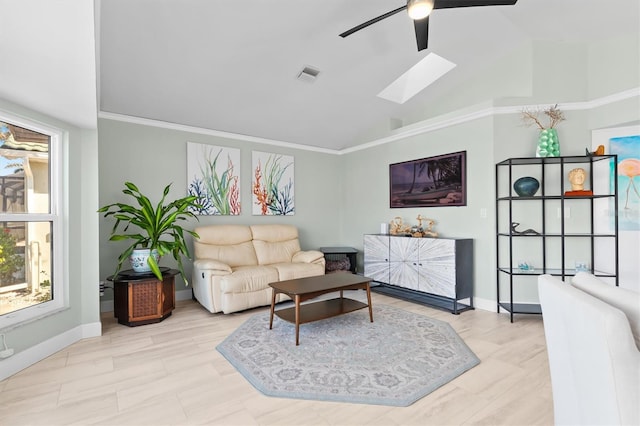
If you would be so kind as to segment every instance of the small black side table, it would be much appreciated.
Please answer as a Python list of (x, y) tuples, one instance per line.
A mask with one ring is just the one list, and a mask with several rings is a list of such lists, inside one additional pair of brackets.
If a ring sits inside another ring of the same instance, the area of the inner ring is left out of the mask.
[(120, 271), (117, 276), (109, 276), (107, 280), (114, 282), (114, 315), (120, 324), (131, 326), (135, 326), (159, 322), (170, 316), (175, 306), (175, 277), (179, 272), (178, 270), (161, 267), (163, 280), (159, 281), (153, 273), (138, 273), (131, 270)]
[(319, 250), (324, 254), (327, 261), (334, 261), (342, 259), (345, 257), (349, 259), (350, 265), (350, 271), (355, 274), (356, 272), (357, 260), (356, 258), (358, 251), (357, 249), (350, 247), (321, 247)]

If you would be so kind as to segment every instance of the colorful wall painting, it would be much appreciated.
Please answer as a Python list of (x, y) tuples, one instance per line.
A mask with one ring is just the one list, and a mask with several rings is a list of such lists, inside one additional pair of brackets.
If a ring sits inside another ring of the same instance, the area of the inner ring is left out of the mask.
[(241, 211), (239, 174), (240, 174), (240, 150), (238, 149), (187, 142), (187, 170), (188, 194), (197, 196), (200, 207), (192, 210), (196, 215), (239, 215)]
[[(618, 200), (619, 230), (640, 230), (640, 135), (629, 135), (627, 136), (613, 137), (609, 139), (610, 153), (617, 155)], [(611, 185), (614, 185), (614, 175), (615, 171), (612, 166), (611, 175)]]
[(294, 157), (292, 156), (254, 151), (252, 153), (252, 168), (253, 172), (252, 191), (252, 211), (254, 215), (293, 215), (295, 211), (294, 202)]

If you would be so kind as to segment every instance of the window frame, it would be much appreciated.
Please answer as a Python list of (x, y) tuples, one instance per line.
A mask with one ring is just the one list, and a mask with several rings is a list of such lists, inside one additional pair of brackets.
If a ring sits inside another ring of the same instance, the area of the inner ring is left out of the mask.
[(49, 194), (49, 213), (13, 213), (9, 214), (0, 212), (0, 221), (27, 222), (51, 222), (51, 254), (52, 258), (51, 265), (52, 299), (29, 307), (5, 314), (0, 316), (0, 330), (11, 328), (34, 321), (52, 314), (68, 307), (68, 283), (65, 278), (66, 265), (64, 253), (65, 242), (68, 238), (64, 232), (64, 204), (62, 187), (64, 166), (62, 153), (63, 149), (63, 144), (66, 139), (66, 133), (62, 130), (31, 119), (0, 110), (0, 121), (1, 121), (50, 136), (49, 149), (49, 177), (50, 181)]

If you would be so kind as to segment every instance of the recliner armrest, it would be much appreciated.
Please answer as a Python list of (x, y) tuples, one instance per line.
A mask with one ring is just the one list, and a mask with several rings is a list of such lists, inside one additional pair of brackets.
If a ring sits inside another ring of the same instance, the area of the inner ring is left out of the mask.
[(228, 265), (220, 261), (213, 259), (199, 259), (194, 261), (194, 268), (198, 270), (209, 270), (217, 272), (230, 273), (232, 272), (232, 268)]
[(324, 254), (317, 250), (309, 250), (307, 251), (302, 251), (295, 253), (292, 257), (292, 262), (309, 263), (316, 263), (321, 260), (324, 260)]

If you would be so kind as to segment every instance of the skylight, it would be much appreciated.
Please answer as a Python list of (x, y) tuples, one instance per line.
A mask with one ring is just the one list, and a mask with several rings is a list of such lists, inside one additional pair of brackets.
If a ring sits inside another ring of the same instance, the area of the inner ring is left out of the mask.
[(429, 54), (380, 92), (377, 96), (400, 104), (404, 103), (448, 72), (457, 65), (441, 57), (434, 53)]

